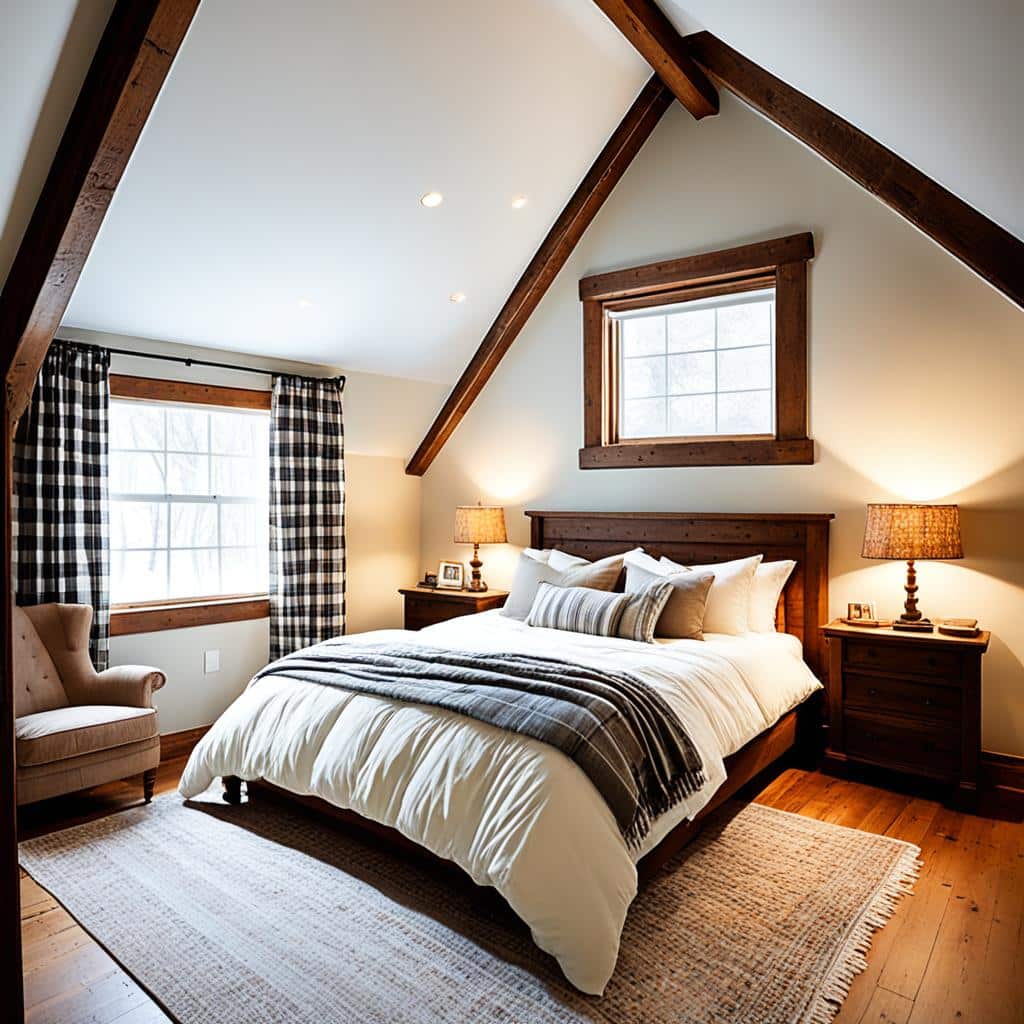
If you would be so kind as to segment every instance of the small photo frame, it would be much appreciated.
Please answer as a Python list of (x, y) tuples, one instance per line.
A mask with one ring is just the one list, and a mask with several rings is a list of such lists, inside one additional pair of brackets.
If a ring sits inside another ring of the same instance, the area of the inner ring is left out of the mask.
[(459, 590), (463, 589), (465, 570), (463, 563), (442, 560), (439, 564), (437, 583), (438, 588)]
[(861, 602), (859, 603), (848, 603), (848, 609), (847, 618), (851, 620), (875, 620), (876, 618), (874, 602)]

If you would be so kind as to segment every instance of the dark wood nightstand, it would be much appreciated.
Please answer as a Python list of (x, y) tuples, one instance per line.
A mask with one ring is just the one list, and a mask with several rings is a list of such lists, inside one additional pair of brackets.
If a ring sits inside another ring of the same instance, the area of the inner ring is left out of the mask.
[(477, 592), (426, 588), (425, 587), (400, 588), (399, 592), (404, 596), (404, 629), (416, 630), (457, 617), (478, 613), (503, 606), (508, 596), (508, 591), (490, 589), (483, 592)]
[(860, 628), (834, 622), (823, 628), (829, 650), (828, 712), (829, 730), (825, 764), (839, 765), (851, 762), (878, 766), (955, 784), (960, 803), (971, 806), (976, 798), (980, 753), (981, 660), (991, 637), (987, 631), (974, 638), (954, 638), (942, 634), (902, 633), (887, 629)]

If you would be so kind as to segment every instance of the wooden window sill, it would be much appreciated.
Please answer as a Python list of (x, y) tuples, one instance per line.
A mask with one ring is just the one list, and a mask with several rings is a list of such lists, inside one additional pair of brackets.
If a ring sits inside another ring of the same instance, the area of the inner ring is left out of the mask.
[(244, 599), (209, 601), (146, 607), (112, 609), (110, 617), (110, 636), (118, 636), (186, 628), (205, 625), (265, 618), (269, 616), (269, 597), (257, 597)]
[(787, 440), (757, 438), (746, 440), (721, 440), (638, 443), (622, 443), (584, 447), (579, 450), (579, 469), (596, 469), (658, 467), (814, 464), (814, 441), (807, 438)]

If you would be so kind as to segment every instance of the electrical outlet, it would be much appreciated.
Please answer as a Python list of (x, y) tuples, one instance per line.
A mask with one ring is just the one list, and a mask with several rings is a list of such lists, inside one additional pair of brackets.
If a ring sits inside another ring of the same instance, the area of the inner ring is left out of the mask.
[(217, 649), (204, 651), (204, 673), (207, 674), (218, 672), (220, 668), (220, 651)]

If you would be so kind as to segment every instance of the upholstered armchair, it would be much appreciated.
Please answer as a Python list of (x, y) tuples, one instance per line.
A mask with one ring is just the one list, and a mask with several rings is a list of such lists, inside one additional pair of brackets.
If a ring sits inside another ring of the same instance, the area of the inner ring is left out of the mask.
[(157, 712), (152, 706), (152, 692), (164, 685), (165, 675), (157, 669), (140, 666), (121, 666), (97, 673), (89, 657), (89, 637), (93, 613), (90, 606), (73, 604), (45, 604), (13, 610), (17, 783), (17, 801), (19, 805), (142, 774), (145, 801), (150, 802), (161, 754)]

